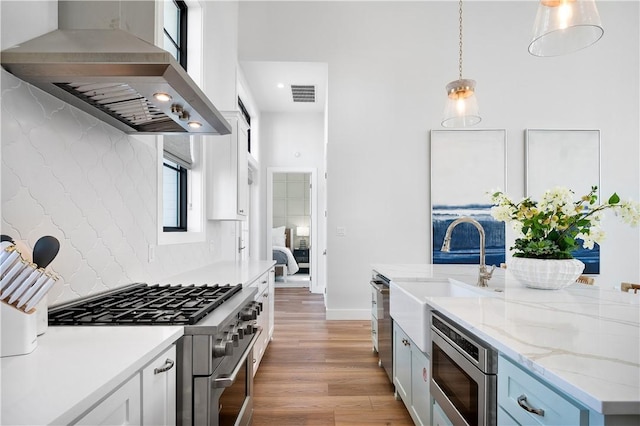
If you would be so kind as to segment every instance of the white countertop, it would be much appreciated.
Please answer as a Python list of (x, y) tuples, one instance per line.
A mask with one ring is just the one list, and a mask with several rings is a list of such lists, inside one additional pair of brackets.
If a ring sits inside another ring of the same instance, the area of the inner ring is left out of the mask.
[[(0, 358), (0, 379), (1, 383), (0, 408), (0, 425), (21, 425), (68, 424), (90, 408), (160, 354), (183, 335), (183, 326), (118, 326), (112, 327), (50, 326), (44, 335), (38, 337), (38, 345), (31, 354)], [(157, 281), (162, 284), (239, 284), (248, 285), (271, 267), (275, 261), (230, 262), (219, 262)]]
[(183, 335), (183, 328), (179, 326), (99, 327), (49, 327), (44, 335), (38, 337), (38, 346), (31, 354), (0, 358), (1, 390), (0, 425), (27, 425), (68, 424), (93, 406), (102, 398), (155, 358)]
[(186, 285), (193, 284), (197, 285), (208, 284), (230, 284), (232, 285), (240, 283), (247, 284), (253, 281), (275, 264), (274, 260), (265, 260), (263, 261), (224, 261), (216, 262), (206, 266), (159, 280), (158, 283), (163, 284), (182, 284)]
[[(498, 288), (501, 292), (492, 292), (495, 297), (437, 297), (427, 298), (427, 303), (455, 321), (527, 369), (599, 413), (640, 415), (640, 296), (613, 290), (610, 285), (592, 286), (576, 284), (561, 290), (539, 290), (526, 288), (514, 279), (508, 271), (497, 269), (489, 283), (490, 290)], [(374, 265), (373, 269), (394, 280), (411, 281), (435, 281), (452, 274), (452, 278), (475, 285), (477, 265)]]

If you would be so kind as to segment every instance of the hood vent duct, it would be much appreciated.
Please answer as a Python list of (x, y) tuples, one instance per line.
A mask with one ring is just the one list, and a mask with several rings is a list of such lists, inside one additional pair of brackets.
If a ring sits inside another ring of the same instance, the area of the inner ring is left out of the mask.
[(72, 105), (129, 134), (205, 134), (222, 135), (231, 133), (230, 125), (186, 72), (169, 53), (123, 30), (57, 30), (1, 52), (2, 66), (9, 72)]

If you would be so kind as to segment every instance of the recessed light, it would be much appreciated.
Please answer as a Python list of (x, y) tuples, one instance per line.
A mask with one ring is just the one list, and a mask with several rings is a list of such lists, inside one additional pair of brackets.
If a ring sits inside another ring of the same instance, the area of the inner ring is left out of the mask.
[(202, 127), (202, 124), (200, 122), (196, 121), (190, 121), (189, 123), (188, 121), (188, 126), (192, 128), (198, 128)]
[(282, 83), (278, 83), (277, 86), (280, 90), (281, 89), (285, 87), (286, 86)]
[(159, 93), (155, 93), (154, 96), (157, 100), (164, 102), (170, 101), (172, 98), (169, 94), (162, 92), (157, 92)]

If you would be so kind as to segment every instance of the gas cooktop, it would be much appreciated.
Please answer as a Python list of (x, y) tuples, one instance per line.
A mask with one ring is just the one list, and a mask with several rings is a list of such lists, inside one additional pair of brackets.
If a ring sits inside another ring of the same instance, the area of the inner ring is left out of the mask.
[(191, 325), (195, 324), (242, 289), (242, 284), (233, 285), (207, 285), (201, 286), (187, 285), (148, 285), (144, 283), (137, 283), (50, 308), (48, 314), (48, 325)]

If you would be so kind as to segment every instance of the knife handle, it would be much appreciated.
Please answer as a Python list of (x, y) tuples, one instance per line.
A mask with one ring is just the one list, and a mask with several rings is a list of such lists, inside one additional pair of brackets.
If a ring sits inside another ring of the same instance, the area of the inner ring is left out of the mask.
[(58, 279), (56, 276), (48, 275), (48, 281), (44, 284), (42, 286), (31, 299), (26, 305), (25, 312), (28, 312), (38, 304), (41, 300), (48, 292)]

